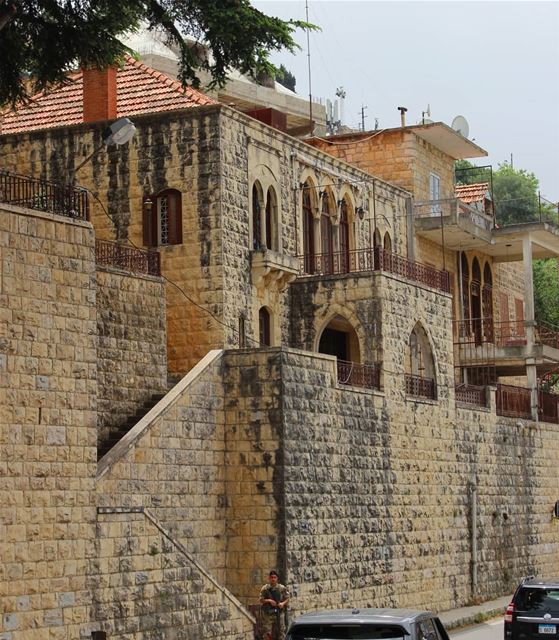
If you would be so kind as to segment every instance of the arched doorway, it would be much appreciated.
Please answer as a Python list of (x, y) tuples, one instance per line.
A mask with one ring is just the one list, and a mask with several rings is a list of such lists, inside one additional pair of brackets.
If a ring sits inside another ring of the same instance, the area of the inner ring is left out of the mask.
[(339, 230), (340, 269), (341, 273), (348, 273), (350, 265), (350, 241), (349, 218), (347, 200), (344, 198), (341, 203)]
[(470, 303), (472, 322), (472, 328), (476, 345), (482, 343), (482, 314), (481, 291), (481, 270), (478, 258), (474, 257), (472, 264), (472, 275), (470, 285)]
[(409, 337), (406, 352), (405, 367), (406, 391), (409, 395), (429, 397), (434, 399), (436, 395), (435, 364), (430, 342), (423, 326), (417, 322)]
[(266, 199), (265, 220), (265, 228), (266, 248), (278, 251), (278, 234), (277, 211), (277, 200), (276, 193), (273, 187), (269, 187), (268, 190)]
[(302, 204), (303, 222), (303, 243), (304, 267), (305, 273), (311, 274), (315, 272), (315, 254), (314, 231), (314, 220), (312, 207), (311, 188), (307, 181), (303, 188)]
[(329, 192), (323, 192), (321, 210), (320, 225), (322, 264), (322, 272), (330, 275), (333, 271), (333, 232), (331, 214), (331, 197)]
[(489, 262), (485, 262), (483, 276), (482, 299), (482, 307), (484, 322), (483, 331), (485, 340), (492, 343), (494, 339), (493, 316), (493, 302), (492, 279), (492, 272)]
[(331, 319), (327, 326), (322, 330), (318, 345), (318, 352), (334, 356), (343, 361), (351, 361), (357, 363), (361, 361), (360, 354), (359, 341), (356, 333), (353, 327), (346, 319), (338, 315)]

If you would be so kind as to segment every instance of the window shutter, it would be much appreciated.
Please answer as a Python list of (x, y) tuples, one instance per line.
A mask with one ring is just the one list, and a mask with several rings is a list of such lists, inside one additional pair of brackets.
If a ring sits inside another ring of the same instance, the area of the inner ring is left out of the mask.
[(152, 247), (157, 245), (157, 235), (156, 231), (157, 217), (157, 198), (153, 195), (148, 195), (143, 197), (142, 208), (143, 232), (143, 243), (145, 246)]
[(183, 240), (182, 227), (182, 204), (181, 193), (177, 191), (172, 191), (168, 193), (169, 221), (169, 244), (181, 244)]

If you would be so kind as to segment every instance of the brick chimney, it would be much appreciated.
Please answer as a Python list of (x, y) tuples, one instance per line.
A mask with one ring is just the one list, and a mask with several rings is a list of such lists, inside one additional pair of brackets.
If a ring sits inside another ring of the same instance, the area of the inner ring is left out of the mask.
[(115, 119), (117, 116), (117, 72), (116, 68), (108, 68), (103, 70), (83, 68), (83, 122), (92, 122)]

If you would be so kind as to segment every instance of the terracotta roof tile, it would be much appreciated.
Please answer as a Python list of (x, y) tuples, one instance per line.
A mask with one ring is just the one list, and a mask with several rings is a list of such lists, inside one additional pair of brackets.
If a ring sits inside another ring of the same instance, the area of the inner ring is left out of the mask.
[[(183, 88), (179, 82), (127, 56), (125, 65), (117, 71), (117, 117), (154, 113), (211, 104), (217, 104), (215, 100), (190, 87)], [(35, 95), (28, 104), (23, 105), (15, 111), (5, 111), (1, 119), (0, 134), (9, 134), (83, 123), (82, 91), (83, 87), (82, 71), (68, 75), (68, 83), (49, 92)]]
[(455, 197), (463, 201), (464, 203), (469, 204), (473, 202), (479, 202), (484, 200), (488, 194), (489, 190), (489, 183), (475, 183), (477, 184), (461, 185), (455, 185)]

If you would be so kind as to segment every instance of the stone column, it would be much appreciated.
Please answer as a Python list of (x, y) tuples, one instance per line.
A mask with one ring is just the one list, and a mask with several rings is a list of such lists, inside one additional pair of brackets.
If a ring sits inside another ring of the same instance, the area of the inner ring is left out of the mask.
[(531, 390), (531, 411), (533, 420), (537, 422), (538, 416), (538, 402), (537, 373), (534, 356), (535, 329), (535, 315), (533, 285), (532, 240), (529, 233), (522, 238), (523, 248), (523, 261), (525, 281), (525, 295), (524, 300), (525, 322), (524, 321), (527, 344), (526, 373), (529, 386)]

